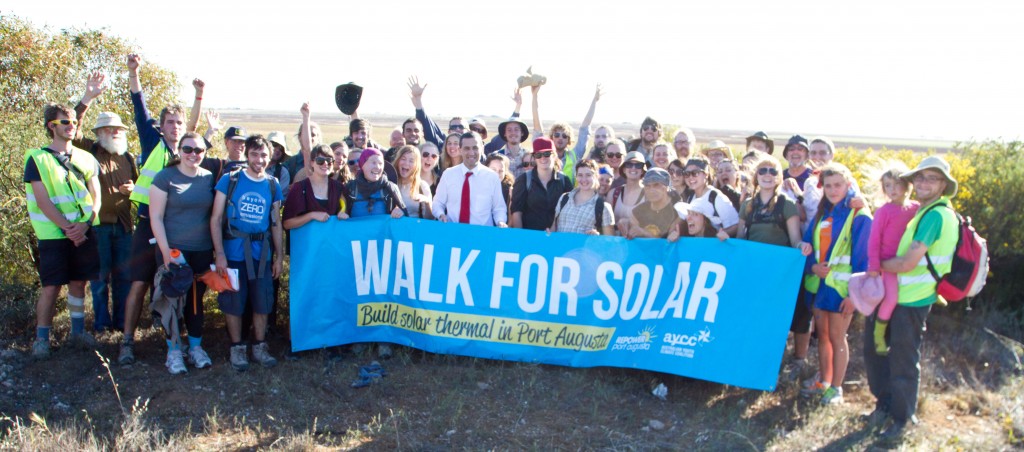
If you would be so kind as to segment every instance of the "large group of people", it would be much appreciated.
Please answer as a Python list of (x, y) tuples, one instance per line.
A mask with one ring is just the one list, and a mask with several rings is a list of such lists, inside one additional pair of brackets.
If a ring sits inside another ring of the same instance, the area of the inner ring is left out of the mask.
[[(85, 331), (84, 285), (91, 284), (95, 331), (123, 330), (118, 363), (130, 366), (135, 360), (135, 331), (146, 294), (156, 281), (175, 279), (174, 268), (189, 267), (198, 275), (209, 270), (220, 276), (237, 273), (238, 288), (217, 294), (231, 344), (227, 362), (241, 372), (253, 362), (271, 368), (277, 362), (266, 341), (267, 327), (276, 323), (286, 231), (329, 220), (382, 215), (478, 225), (674, 241), (687, 237), (750, 241), (799, 249), (808, 259), (792, 316), (793, 350), (783, 374), (802, 385), (801, 392), (826, 404), (843, 403), (842, 385), (850, 358), (846, 333), (854, 312), (851, 276), (861, 273), (884, 282), (884, 298), (868, 319), (864, 337), (868, 380), (877, 404), (872, 420), (893, 419), (886, 434), (897, 437), (913, 421), (918, 390), (921, 335), (930, 306), (937, 301), (935, 282), (923, 259), (927, 253), (940, 274), (948, 271), (958, 223), (948, 206), (958, 187), (945, 160), (931, 155), (913, 170), (893, 163), (874, 183), (888, 199), (872, 218), (870, 196), (863, 194), (848, 168), (832, 160), (836, 149), (829, 138), (789, 137), (778, 159), (773, 138), (761, 131), (751, 134), (741, 155), (719, 139), (698, 150), (693, 131), (681, 127), (667, 143), (661, 123), (645, 117), (635, 138), (621, 139), (609, 125), (590, 126), (603, 93), (599, 85), (578, 130), (560, 122), (545, 128), (539, 116), (539, 86), (531, 86), (533, 128), (520, 119), (521, 89), (513, 92), (514, 111), (491, 135), (484, 121), (452, 117), (445, 132), (422, 108), (426, 85), (411, 77), (408, 84), (415, 114), (393, 130), (387, 147), (370, 140), (373, 125), (353, 112), (346, 137), (328, 145), (306, 102), (300, 107), (299, 148), (289, 147), (284, 131), (250, 135), (240, 124), (227, 128), (222, 136), (226, 160), (208, 155), (223, 126), (217, 114), (201, 108), (205, 83), (194, 79), (195, 98), (191, 109), (170, 104), (155, 118), (150, 115), (139, 76), (143, 59), (132, 53), (126, 63), (141, 152), (137, 159), (127, 152), (126, 126), (115, 113), (102, 112), (92, 128), (96, 140), (83, 138), (81, 123), (91, 102), (105, 91), (104, 76), (96, 72), (86, 83), (85, 95), (74, 110), (58, 104), (47, 105), (43, 117), (49, 145), (25, 151), (25, 183), (29, 217), (39, 242), (40, 293), (33, 356), (48, 358), (55, 300), (66, 284), (72, 343), (94, 347), (96, 339)], [(191, 288), (176, 300), (186, 335), (167, 330), (166, 368), (173, 375), (213, 365), (203, 346), (203, 297), (208, 279), (192, 278)], [(812, 330), (817, 334), (818, 366), (806, 363)], [(210, 124), (206, 137), (195, 133), (201, 116)], [(378, 354), (388, 358), (392, 348), (378, 343)]]

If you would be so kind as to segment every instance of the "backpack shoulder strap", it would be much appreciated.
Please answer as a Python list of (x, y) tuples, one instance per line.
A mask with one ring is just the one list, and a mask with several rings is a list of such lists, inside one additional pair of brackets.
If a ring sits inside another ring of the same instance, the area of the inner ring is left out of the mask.
[(776, 203), (773, 210), (773, 215), (775, 222), (778, 227), (784, 231), (786, 230), (786, 219), (784, 216), (784, 207), (786, 199), (785, 195), (780, 193), (776, 199)]
[(528, 194), (530, 189), (531, 189), (533, 177), (532, 176), (532, 170), (527, 172), (526, 173), (526, 191)]
[(603, 208), (605, 204), (605, 200), (600, 194), (596, 195), (595, 210), (595, 228), (599, 233), (602, 231), (603, 221)]

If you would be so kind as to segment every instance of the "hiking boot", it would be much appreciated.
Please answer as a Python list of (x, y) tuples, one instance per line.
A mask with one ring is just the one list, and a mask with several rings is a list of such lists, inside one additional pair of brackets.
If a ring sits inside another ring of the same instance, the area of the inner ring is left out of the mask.
[(49, 341), (44, 339), (36, 338), (32, 346), (32, 357), (35, 359), (46, 359), (50, 357), (51, 353), (51, 347)]
[(889, 427), (879, 434), (880, 441), (895, 444), (902, 442), (907, 433), (908, 427), (908, 421), (895, 421), (889, 426)]
[(82, 333), (72, 334), (68, 337), (67, 344), (73, 348), (88, 350), (95, 349), (97, 346), (97, 340), (90, 334), (83, 332)]
[(378, 357), (381, 359), (390, 359), (393, 354), (392, 348), (390, 344), (382, 343), (377, 345)]
[(843, 392), (841, 388), (835, 387), (829, 387), (822, 393), (821, 400), (821, 405), (836, 405), (844, 403)]
[(875, 408), (872, 412), (862, 417), (868, 428), (873, 429), (882, 426), (889, 416), (887, 411), (879, 408)]
[(807, 363), (806, 359), (791, 359), (786, 365), (783, 371), (783, 380), (791, 382), (799, 381), (807, 367)]
[(254, 344), (252, 348), (252, 353), (254, 361), (266, 368), (271, 368), (277, 365), (277, 361), (269, 352), (269, 345), (265, 342), (259, 342), (261, 343)]
[(808, 398), (815, 397), (819, 397), (823, 395), (826, 390), (831, 387), (825, 383), (819, 381), (815, 381), (810, 387), (801, 389), (800, 394), (804, 397)]
[(233, 368), (238, 371), (246, 371), (249, 366), (249, 362), (247, 358), (247, 348), (245, 344), (232, 346), (230, 349), (230, 362)]
[(206, 368), (211, 366), (212, 362), (205, 350), (199, 345), (188, 350), (188, 359), (191, 364), (198, 369)]
[(184, 362), (182, 350), (169, 350), (165, 364), (169, 372), (173, 375), (187, 373), (187, 369)]
[(120, 347), (118, 359), (118, 364), (124, 366), (134, 364), (135, 360), (134, 353), (134, 342), (123, 342)]

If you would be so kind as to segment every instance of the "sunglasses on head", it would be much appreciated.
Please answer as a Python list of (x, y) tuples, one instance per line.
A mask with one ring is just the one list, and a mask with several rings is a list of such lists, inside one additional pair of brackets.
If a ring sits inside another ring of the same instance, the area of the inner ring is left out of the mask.
[(329, 157), (328, 157), (319, 156), (314, 159), (316, 164), (320, 165), (329, 164), (333, 164), (334, 160), (333, 158)]
[(552, 151), (542, 151), (540, 152), (534, 152), (533, 154), (536, 160), (537, 159), (546, 158), (550, 158), (552, 154)]
[(436, 158), (440, 155), (438, 154), (427, 152), (423, 152), (422, 154), (422, 158)]
[(49, 122), (49, 124), (57, 124), (65, 126), (70, 125), (77, 126), (78, 122), (77, 120), (73, 119), (54, 119)]
[(205, 152), (207, 148), (199, 147), (195, 147), (186, 145), (180, 147), (180, 151), (185, 154), (194, 154), (192, 153), (199, 154)]
[(613, 158), (615, 159), (622, 158), (624, 154), (623, 154), (619, 152), (614, 152), (610, 153), (607, 153), (606, 156), (608, 158)]
[(645, 166), (645, 164), (640, 162), (627, 162), (623, 164), (623, 167), (629, 169), (643, 169)]
[(758, 168), (757, 173), (759, 175), (764, 175), (769, 174), (773, 176), (778, 176), (779, 172), (776, 168), (772, 167), (760, 167), (762, 168)]

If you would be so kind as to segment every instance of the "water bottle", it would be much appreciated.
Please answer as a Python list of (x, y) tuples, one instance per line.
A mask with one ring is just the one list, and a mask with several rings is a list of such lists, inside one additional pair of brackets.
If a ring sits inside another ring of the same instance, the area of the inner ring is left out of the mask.
[(181, 251), (177, 249), (170, 249), (170, 255), (172, 262), (181, 265), (185, 265), (186, 261)]

